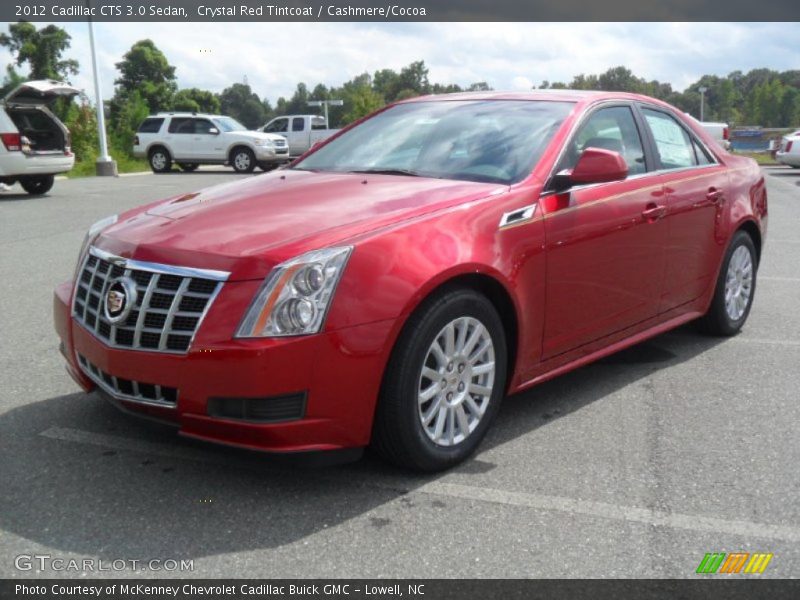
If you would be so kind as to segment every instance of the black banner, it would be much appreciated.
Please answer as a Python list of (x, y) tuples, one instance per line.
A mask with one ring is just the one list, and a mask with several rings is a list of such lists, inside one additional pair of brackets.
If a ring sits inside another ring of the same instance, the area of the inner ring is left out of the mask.
[(732, 600), (758, 598), (769, 598), (773, 600), (800, 598), (800, 580), (759, 580), (744, 577), (719, 579), (660, 580), (404, 580), (184, 580), (177, 579), (147, 580), (124, 579), (112, 580), (0, 580), (0, 597), (4, 600), (97, 600), (266, 600), (386, 600), (392, 598), (427, 600), (517, 600), (583, 599), (600, 600), (648, 600), (673, 599)]
[(600, 3), (583, 0), (410, 0), (324, 0), (312, 1), (278, 0), (4, 0), (0, 4), (0, 17), (6, 22), (23, 20), (45, 22), (84, 21), (131, 22), (156, 21), (182, 22), (197, 21), (259, 21), (266, 22), (315, 21), (340, 22), (363, 21), (407, 22), (424, 21), (521, 21), (525, 22), (592, 21), (642, 22), (647, 21), (761, 21), (800, 21), (800, 3), (795, 0), (690, 0), (604, 0)]

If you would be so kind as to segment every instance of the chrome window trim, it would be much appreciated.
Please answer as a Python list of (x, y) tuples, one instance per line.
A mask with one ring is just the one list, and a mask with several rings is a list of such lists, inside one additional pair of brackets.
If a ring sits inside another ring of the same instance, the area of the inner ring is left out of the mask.
[(121, 257), (95, 247), (91, 246), (88, 252), (98, 258), (102, 259), (120, 267), (135, 270), (141, 270), (155, 273), (173, 275), (185, 277), (192, 277), (209, 279), (220, 282), (227, 281), (231, 273), (224, 271), (214, 270), (190, 267), (185, 267), (137, 260)]
[[(710, 166), (722, 166), (718, 156), (695, 134), (693, 130), (685, 125), (680, 117), (665, 108), (644, 102), (639, 102), (640, 111), (646, 109), (655, 112), (659, 112), (672, 118), (685, 133), (689, 136), (692, 141), (700, 146), (707, 154), (713, 158), (714, 162), (709, 165), (696, 165), (671, 169), (661, 169), (662, 172), (672, 172), (695, 168), (700, 168)], [(646, 120), (646, 116), (642, 114), (642, 118)], [(652, 141), (655, 145), (655, 140)]]

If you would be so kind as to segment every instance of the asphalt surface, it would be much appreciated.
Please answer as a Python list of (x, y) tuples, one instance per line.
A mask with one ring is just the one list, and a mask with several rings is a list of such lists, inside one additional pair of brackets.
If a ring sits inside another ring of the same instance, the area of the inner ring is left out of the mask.
[(223, 169), (184, 174), (58, 181), (48, 196), (35, 199), (14, 191), (0, 193), (0, 362), (0, 577), (109, 576), (105, 573), (15, 569), (15, 556), (41, 554), (68, 559), (191, 560), (194, 570), (185, 573), (124, 570), (114, 576), (281, 577), (691, 577), (706, 552), (770, 552), (775, 555), (762, 577), (800, 577), (800, 309), (800, 171), (772, 167), (768, 172), (770, 221), (754, 306), (743, 333), (732, 339), (706, 338), (687, 326), (506, 400), (499, 418), (475, 458), (445, 475), (422, 477), (401, 472), (369, 456), (354, 465), (311, 469), (277, 463), (268, 457), (185, 441), (168, 429), (127, 417), (95, 395), (82, 394), (63, 369), (51, 318), (52, 287), (71, 275), (86, 226), (103, 216), (152, 200), (241, 177)]

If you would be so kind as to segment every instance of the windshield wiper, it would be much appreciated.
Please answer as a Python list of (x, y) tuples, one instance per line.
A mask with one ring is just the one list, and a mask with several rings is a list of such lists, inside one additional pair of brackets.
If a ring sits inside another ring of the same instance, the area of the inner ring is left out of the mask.
[(421, 177), (421, 173), (406, 169), (382, 168), (370, 168), (366, 169), (362, 169), (347, 171), (353, 173), (374, 174), (399, 175), (417, 177)]

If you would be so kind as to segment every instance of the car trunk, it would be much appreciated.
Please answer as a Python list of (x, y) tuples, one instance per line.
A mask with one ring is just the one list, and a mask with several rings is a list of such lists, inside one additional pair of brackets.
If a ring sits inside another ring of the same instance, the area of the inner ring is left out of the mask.
[(69, 152), (69, 143), (67, 132), (53, 114), (45, 108), (40, 106), (8, 106), (5, 111), (13, 121), (21, 135), (28, 139), (30, 146), (30, 153), (34, 154), (55, 153)]

